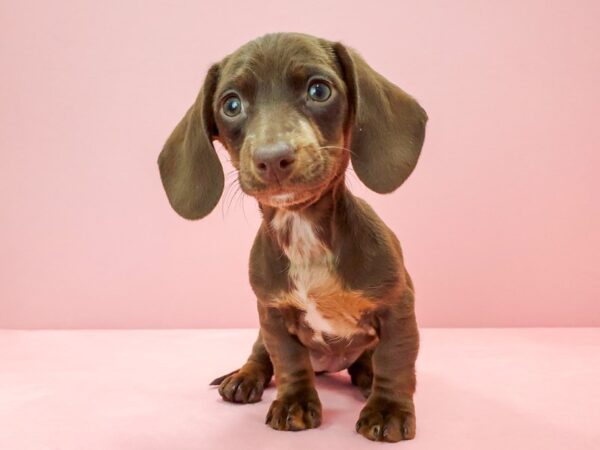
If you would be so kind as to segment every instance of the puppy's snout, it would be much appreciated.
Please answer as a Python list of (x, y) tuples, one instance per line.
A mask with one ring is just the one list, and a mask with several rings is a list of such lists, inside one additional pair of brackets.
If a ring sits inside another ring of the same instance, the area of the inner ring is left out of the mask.
[(276, 143), (263, 146), (256, 149), (253, 156), (253, 159), (256, 171), (263, 180), (267, 182), (281, 181), (288, 177), (292, 171), (295, 160), (294, 150), (291, 146), (284, 142), (278, 142)]

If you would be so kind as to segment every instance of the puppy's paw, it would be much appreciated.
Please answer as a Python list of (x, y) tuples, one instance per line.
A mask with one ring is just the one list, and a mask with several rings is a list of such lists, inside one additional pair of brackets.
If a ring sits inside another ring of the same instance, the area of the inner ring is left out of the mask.
[(266, 418), (266, 424), (277, 430), (288, 431), (296, 431), (320, 427), (321, 421), (321, 405), (315, 390), (305, 390), (293, 395), (284, 396), (272, 402)]
[(210, 384), (219, 384), (218, 392), (225, 401), (237, 403), (254, 403), (261, 400), (265, 385), (265, 378), (263, 373), (257, 370), (249, 371), (242, 369), (216, 379)]
[(375, 441), (396, 442), (403, 440), (409, 440), (415, 438), (416, 422), (412, 400), (397, 401), (378, 398), (371, 398), (361, 412), (359, 419), (356, 424), (356, 431), (368, 439)]

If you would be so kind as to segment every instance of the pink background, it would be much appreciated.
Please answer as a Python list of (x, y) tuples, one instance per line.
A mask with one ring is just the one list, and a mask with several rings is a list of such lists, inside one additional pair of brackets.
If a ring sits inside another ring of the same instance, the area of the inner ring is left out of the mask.
[(218, 1), (204, 2), (67, 2), (1, 1), (0, 10), (0, 328), (232, 327), (257, 325), (255, 302), (247, 281), (247, 256), (259, 219), (252, 199), (234, 198), (231, 189), (213, 214), (201, 222), (185, 222), (170, 209), (158, 177), (156, 158), (166, 137), (192, 102), (209, 65), (248, 40), (271, 31), (301, 31), (344, 42), (358, 49), (375, 68), (418, 98), (430, 115), (426, 144), (416, 172), (398, 192), (388, 196), (372, 195), (351, 174), (350, 187), (368, 200), (399, 236), (417, 288), (419, 321), (424, 326), (600, 326), (600, 123), (600, 3), (596, 1), (412, 2), (278, 1)]

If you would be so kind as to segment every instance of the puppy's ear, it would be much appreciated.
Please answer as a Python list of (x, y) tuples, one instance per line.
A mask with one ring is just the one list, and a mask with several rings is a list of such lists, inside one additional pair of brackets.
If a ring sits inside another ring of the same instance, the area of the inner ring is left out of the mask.
[(202, 218), (212, 211), (220, 199), (224, 185), (224, 176), (223, 169), (212, 143), (213, 139), (217, 134), (212, 108), (213, 96), (218, 81), (219, 67), (216, 63), (209, 70), (199, 94), (194, 104), (176, 127), (168, 139), (158, 159), (158, 164), (163, 185), (170, 203), (174, 210), (184, 218), (193, 220)]
[(417, 162), (424, 139), (427, 114), (413, 98), (371, 68), (358, 53), (340, 43), (334, 43), (333, 48), (342, 67), (347, 88), (350, 108), (349, 124), (351, 139), (352, 163), (356, 174), (367, 187), (378, 193), (389, 193), (398, 188), (412, 172)]

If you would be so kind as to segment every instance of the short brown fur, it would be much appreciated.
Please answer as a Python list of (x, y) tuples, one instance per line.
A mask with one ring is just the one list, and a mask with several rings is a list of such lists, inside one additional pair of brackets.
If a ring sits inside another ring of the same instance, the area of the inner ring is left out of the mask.
[[(357, 53), (341, 44), (301, 34), (283, 33), (264, 36), (247, 44), (211, 67), (194, 105), (170, 136), (159, 158), (161, 176), (170, 203), (179, 214), (188, 219), (202, 218), (214, 208), (223, 190), (223, 173), (211, 140), (217, 139), (224, 144), (238, 173), (241, 190), (257, 199), (263, 218), (250, 255), (250, 282), (258, 300), (260, 331), (247, 362), (240, 369), (213, 381), (224, 400), (240, 403), (258, 402), (274, 373), (278, 391), (265, 422), (277, 430), (299, 430), (317, 427), (321, 422), (322, 408), (314, 384), (314, 370), (321, 366), (337, 370), (347, 367), (352, 381), (368, 399), (356, 425), (356, 431), (371, 440), (394, 442), (415, 437), (416, 424), (413, 397), (416, 384), (415, 367), (419, 341), (414, 309), (414, 287), (404, 265), (402, 252), (397, 238), (368, 205), (347, 191), (344, 174), (350, 163), (365, 186), (379, 193), (392, 192), (404, 182), (416, 165), (424, 138), (427, 115), (414, 99), (372, 69)], [(330, 96), (321, 101), (306, 95), (315, 83), (330, 87)], [(234, 117), (225, 113), (226, 101), (233, 95), (241, 104)], [(267, 179), (264, 160), (276, 175)], [(278, 166), (266, 158), (276, 154)]]

